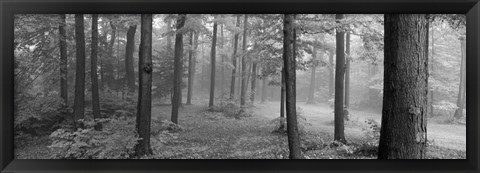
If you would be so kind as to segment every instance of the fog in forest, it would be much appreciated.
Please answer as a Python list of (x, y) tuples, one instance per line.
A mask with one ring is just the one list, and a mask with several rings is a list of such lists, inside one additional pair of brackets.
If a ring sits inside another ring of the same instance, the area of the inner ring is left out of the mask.
[[(15, 16), (14, 42), (15, 52), (15, 158), (21, 159), (259, 159), (466, 159), (466, 79), (465, 16), (454, 14), (385, 15), (381, 14), (300, 14), (294, 15), (272, 14), (141, 14), (24, 14)], [(407, 153), (398, 148), (409, 148)]]

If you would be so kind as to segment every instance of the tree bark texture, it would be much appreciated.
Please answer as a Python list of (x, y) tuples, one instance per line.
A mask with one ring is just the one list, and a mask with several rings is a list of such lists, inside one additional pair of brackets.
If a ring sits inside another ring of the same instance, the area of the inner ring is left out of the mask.
[[(335, 82), (335, 90), (334, 113), (334, 140), (344, 143), (346, 142), (344, 131), (344, 88), (345, 66), (345, 44), (344, 46), (345, 34), (342, 29), (336, 28), (336, 59)], [(336, 22), (339, 23), (344, 18), (344, 14), (336, 14)]]
[(140, 138), (141, 138), (135, 148), (136, 154), (137, 156), (141, 156), (148, 155), (152, 154), (152, 150), (150, 144), (151, 108), (152, 102), (151, 98), (152, 78), (152, 14), (141, 14), (141, 41), (139, 49), (139, 90), (137, 107), (136, 128)]
[(68, 106), (68, 84), (67, 86), (68, 68), (67, 45), (66, 38), (67, 40), (66, 29), (66, 15), (61, 13), (60, 18), (59, 30), (60, 38), (59, 42), (60, 50), (60, 90), (61, 98), (63, 99), (65, 106)]
[(127, 81), (127, 85), (129, 89), (129, 92), (134, 92), (136, 87), (135, 84), (135, 79), (134, 64), (133, 55), (135, 48), (135, 39), (136, 25), (131, 25), (133, 26), (129, 26), (129, 28), (127, 32), (126, 53), (125, 60), (125, 65)]
[[(99, 94), (98, 79), (97, 70), (97, 66), (98, 44), (98, 14), (92, 14), (92, 32), (91, 53), (91, 76), (92, 98), (92, 105), (93, 117), (95, 121), (100, 118), (100, 111)], [(102, 124), (97, 122), (97, 123), (94, 127), (95, 130), (101, 130), (102, 128)]]
[(80, 128), (84, 128), (82, 124), (77, 121), (84, 118), (85, 90), (85, 42), (84, 23), (84, 19), (83, 14), (75, 14), (75, 28), (76, 50), (76, 67), (75, 88), (74, 111), (74, 129)]
[(178, 124), (178, 111), (181, 103), (181, 99), (182, 95), (181, 88), (183, 69), (183, 35), (180, 31), (183, 27), (185, 23), (186, 18), (186, 14), (179, 14), (177, 19), (176, 26), (175, 44), (174, 57), (174, 68), (173, 99), (172, 104), (171, 121), (176, 124)]
[(384, 92), (381, 129), (378, 158), (381, 159), (420, 159), (424, 158), (426, 152), (427, 132), (426, 126), (427, 120), (428, 70), (428, 22), (425, 14), (385, 14), (385, 29)]
[[(232, 65), (233, 65), (231, 81), (230, 90), (230, 99), (234, 99), (235, 93), (235, 84), (237, 69), (237, 50), (239, 37), (239, 33), (235, 33), (234, 36), (233, 52), (232, 57)], [(236, 27), (239, 27), (240, 25), (240, 15), (237, 16)]]
[(213, 29), (213, 33), (211, 51), (211, 67), (210, 86), (210, 90), (209, 107), (210, 107), (214, 106), (215, 88), (215, 74), (216, 56), (216, 50), (217, 32), (217, 22), (214, 22)]
[(284, 31), (283, 55), (285, 71), (286, 98), (286, 109), (287, 125), (287, 129), (289, 149), (289, 159), (302, 159), (303, 157), (300, 148), (300, 137), (298, 131), (298, 125), (296, 111), (296, 75), (295, 62), (296, 64), (294, 49), (295, 36), (294, 27), (294, 14), (285, 14), (284, 22), (284, 26), (283, 33)]

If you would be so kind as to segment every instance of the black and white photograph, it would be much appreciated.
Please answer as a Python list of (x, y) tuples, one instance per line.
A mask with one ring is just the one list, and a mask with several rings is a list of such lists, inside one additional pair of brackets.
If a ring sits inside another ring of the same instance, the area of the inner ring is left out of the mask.
[(14, 159), (466, 159), (466, 14), (393, 14), (14, 14)]

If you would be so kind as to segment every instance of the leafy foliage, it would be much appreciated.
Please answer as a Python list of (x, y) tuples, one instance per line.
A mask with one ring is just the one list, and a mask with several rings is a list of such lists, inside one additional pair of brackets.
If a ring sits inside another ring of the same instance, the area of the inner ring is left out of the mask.
[(36, 96), (26, 95), (17, 97), (15, 101), (15, 109), (14, 124), (14, 128), (16, 132), (20, 132), (20, 131), (25, 133), (36, 134), (48, 132), (57, 128), (61, 121), (68, 115), (69, 109), (65, 107), (61, 98), (56, 95), (52, 95), (42, 96), (41, 94)]
[(96, 124), (91, 121), (84, 121), (87, 126), (85, 129), (79, 129), (75, 131), (71, 131), (70, 129), (59, 129), (50, 134), (51, 144), (48, 148), (50, 148), (52, 153), (51, 158), (58, 159), (125, 159), (132, 158), (134, 151), (134, 147), (139, 139), (134, 127), (135, 122), (134, 119), (130, 118), (126, 120), (122, 119), (111, 118), (109, 119), (104, 119), (103, 122), (109, 122), (104, 124), (102, 131), (95, 131), (92, 127)]

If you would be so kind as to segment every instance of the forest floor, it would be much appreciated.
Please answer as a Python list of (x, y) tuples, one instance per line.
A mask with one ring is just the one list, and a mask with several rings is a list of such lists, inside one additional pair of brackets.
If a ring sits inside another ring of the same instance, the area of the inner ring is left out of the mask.
[[(288, 158), (288, 148), (287, 137), (284, 133), (274, 132), (277, 128), (279, 121), (275, 121), (279, 115), (279, 102), (257, 103), (247, 109), (251, 116), (239, 117), (224, 116), (223, 112), (212, 112), (208, 110), (204, 101), (198, 101), (199, 104), (185, 105), (179, 110), (179, 124), (182, 130), (164, 133), (152, 133), (151, 144), (154, 154), (149, 158), (162, 159), (283, 159)], [(301, 126), (304, 130), (301, 136), (302, 142), (302, 150), (306, 158), (313, 159), (376, 159), (376, 147), (379, 137), (375, 138), (369, 125), (365, 121), (370, 119), (379, 123), (382, 115), (370, 111), (350, 110), (350, 119), (345, 124), (345, 135), (348, 142), (346, 146), (333, 141), (333, 110), (328, 104), (306, 104), (302, 102), (297, 102), (298, 110), (306, 120)], [(464, 159), (466, 155), (466, 126), (457, 124), (444, 124), (429, 122), (427, 127), (429, 144), (427, 148), (427, 159)], [(24, 147), (15, 150), (18, 159), (25, 159), (29, 158), (40, 159), (49, 158), (49, 151), (47, 147), (50, 143), (47, 135), (33, 140)], [(154, 103), (152, 111), (152, 123), (164, 120), (170, 120), (171, 106)]]
[[(166, 142), (159, 141), (160, 145), (154, 145), (154, 158), (170, 158), (195, 159), (199, 158), (216, 159), (277, 159), (288, 158), (288, 147), (286, 134), (275, 132), (277, 121), (273, 120), (279, 116), (279, 102), (267, 102), (257, 104), (248, 108), (252, 115), (248, 117), (236, 118), (225, 116), (220, 112), (211, 112), (207, 110), (207, 105), (185, 105), (180, 110), (179, 124), (184, 130), (179, 132)], [(302, 149), (306, 158), (327, 159), (372, 159), (376, 158), (374, 148), (367, 145), (373, 139), (369, 137), (369, 126), (365, 121), (370, 119), (379, 123), (381, 118), (380, 114), (367, 111), (358, 111), (354, 110), (350, 112), (350, 120), (345, 123), (345, 133), (348, 144), (343, 145), (333, 142), (333, 109), (325, 104), (313, 104), (297, 103), (307, 123), (303, 125), (306, 132), (302, 136)], [(463, 125), (429, 123), (428, 132), (429, 145), (426, 158), (444, 158), (457, 159), (466, 157), (466, 129)], [(152, 114), (154, 118), (170, 119), (171, 106), (155, 106)]]

